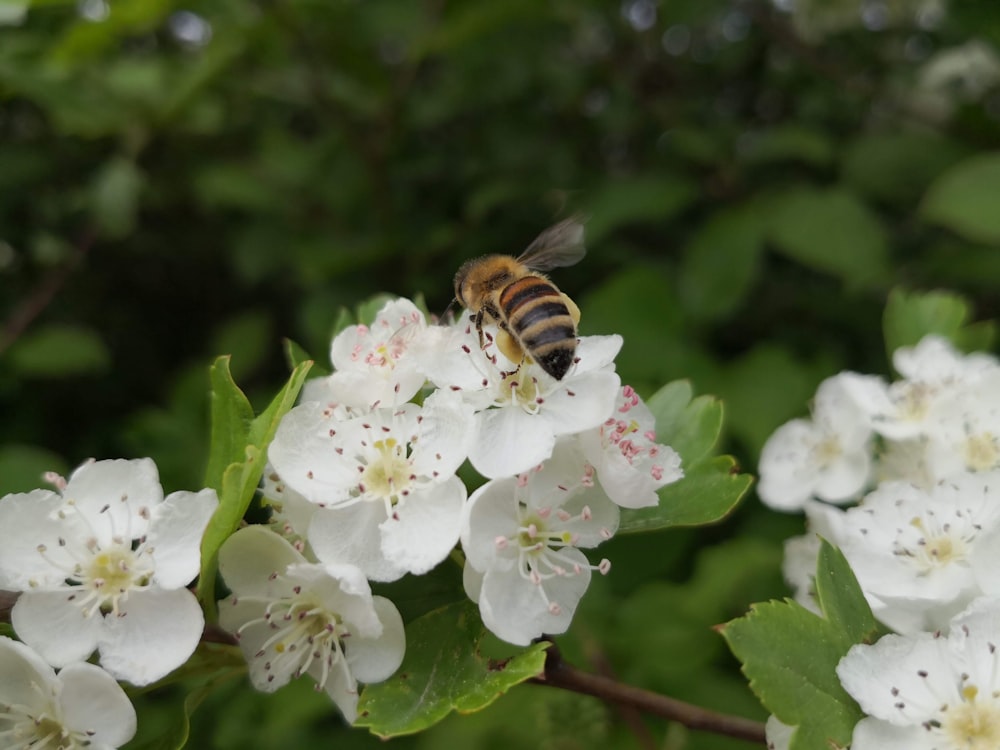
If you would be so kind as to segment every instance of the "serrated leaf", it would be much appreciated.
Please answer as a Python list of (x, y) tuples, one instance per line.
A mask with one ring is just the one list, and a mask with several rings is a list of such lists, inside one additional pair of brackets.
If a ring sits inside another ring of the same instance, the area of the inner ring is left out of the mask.
[(792, 747), (827, 750), (833, 742), (845, 748), (850, 742), (854, 726), (862, 716), (860, 709), (842, 687), (834, 669), (853, 644), (845, 631), (791, 601), (754, 604), (749, 614), (726, 624), (720, 630), (732, 651), (743, 664), (743, 672), (749, 679), (751, 688), (766, 708), (785, 724), (799, 726)]
[[(213, 457), (210, 467), (215, 471), (229, 455), (233, 460), (223, 468), (220, 478), (210, 473), (208, 480), (217, 480), (218, 484), (207, 484), (217, 490), (220, 502), (205, 531), (201, 546), (201, 568), (198, 596), (211, 622), (215, 614), (215, 578), (218, 548), (238, 527), (256, 491), (266, 464), (266, 450), (274, 435), (281, 417), (291, 409), (311, 366), (311, 362), (302, 362), (291, 374), (285, 385), (261, 414), (253, 419), (252, 409), (229, 375), (227, 358), (219, 358), (213, 367)], [(218, 431), (222, 445), (216, 456), (215, 437)], [(217, 413), (222, 423), (217, 432), (214, 421)], [(219, 409), (214, 408), (217, 389), (220, 397)]]
[(658, 491), (659, 502), (657, 506), (638, 509), (622, 509), (618, 534), (652, 531), (677, 526), (694, 526), (712, 523), (722, 520), (731, 512), (745, 495), (754, 480), (752, 476), (738, 473), (734, 459), (729, 456), (719, 456), (702, 462), (686, 473), (685, 477), (679, 481), (665, 486)]
[(685, 469), (695, 466), (710, 454), (720, 435), (723, 421), (723, 405), (712, 396), (700, 396), (693, 399), (690, 383), (686, 381), (676, 381), (661, 388), (647, 403), (656, 420), (657, 442), (669, 445), (681, 455)]
[(816, 595), (823, 613), (830, 623), (846, 632), (852, 643), (872, 642), (879, 632), (879, 627), (866, 600), (853, 571), (841, 551), (823, 539), (818, 557), (815, 581)]
[(887, 352), (890, 358), (895, 350), (904, 346), (914, 346), (927, 334), (937, 334), (947, 338), (960, 348), (968, 351), (990, 349), (995, 336), (995, 324), (991, 322), (970, 324), (971, 309), (967, 301), (959, 295), (944, 291), (912, 292), (896, 289), (890, 294), (883, 317), (883, 328)]
[(924, 198), (919, 212), (929, 221), (948, 228), (962, 236), (977, 242), (1000, 243), (1000, 213), (996, 209), (996, 197), (1000, 189), (1000, 152), (976, 155), (961, 162), (946, 172), (933, 183)]
[(453, 711), (468, 713), (485, 708), (510, 688), (541, 674), (544, 669), (546, 642), (537, 643), (502, 661), (495, 661), (481, 656), (478, 646), (485, 634), (476, 606), (467, 600), (431, 612), (408, 625), (406, 657), (396, 675), (385, 682), (366, 687), (358, 704), (359, 718), (355, 723), (382, 737), (390, 737), (418, 732), (436, 723)]

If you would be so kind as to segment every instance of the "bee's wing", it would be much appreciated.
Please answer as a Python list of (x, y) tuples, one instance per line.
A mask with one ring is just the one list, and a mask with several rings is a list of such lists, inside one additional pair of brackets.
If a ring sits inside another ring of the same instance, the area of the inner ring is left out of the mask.
[(516, 260), (535, 270), (546, 271), (552, 268), (572, 265), (580, 261), (585, 255), (583, 218), (579, 216), (573, 216), (543, 231)]

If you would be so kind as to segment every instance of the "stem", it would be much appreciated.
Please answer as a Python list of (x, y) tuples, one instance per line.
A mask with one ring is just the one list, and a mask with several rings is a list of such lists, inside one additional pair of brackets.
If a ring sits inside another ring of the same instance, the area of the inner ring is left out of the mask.
[(745, 718), (719, 713), (656, 693), (621, 683), (607, 677), (582, 671), (565, 662), (555, 644), (551, 644), (547, 652), (544, 674), (534, 680), (538, 683), (596, 697), (602, 700), (636, 708), (650, 714), (678, 722), (691, 729), (702, 730), (762, 744), (766, 742), (763, 724)]

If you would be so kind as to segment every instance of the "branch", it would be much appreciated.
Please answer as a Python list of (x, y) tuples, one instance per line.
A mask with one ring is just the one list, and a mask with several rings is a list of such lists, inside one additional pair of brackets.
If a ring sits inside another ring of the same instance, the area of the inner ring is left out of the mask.
[(552, 643), (547, 653), (544, 673), (535, 682), (579, 693), (593, 696), (603, 700), (638, 709), (650, 714), (678, 722), (691, 729), (702, 730), (762, 744), (766, 742), (763, 724), (745, 718), (718, 713), (656, 693), (621, 683), (606, 677), (581, 671), (564, 661), (556, 645)]

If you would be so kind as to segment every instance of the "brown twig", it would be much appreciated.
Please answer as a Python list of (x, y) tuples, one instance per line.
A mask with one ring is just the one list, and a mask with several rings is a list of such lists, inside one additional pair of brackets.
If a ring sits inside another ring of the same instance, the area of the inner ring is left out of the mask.
[(691, 729), (702, 730), (762, 744), (766, 742), (763, 724), (745, 718), (719, 713), (656, 693), (621, 683), (603, 676), (584, 672), (563, 661), (558, 648), (553, 644), (547, 652), (544, 674), (534, 680), (538, 683), (596, 697), (602, 700), (633, 707), (650, 714), (678, 722)]
[(62, 264), (52, 270), (41, 281), (18, 305), (4, 323), (0, 335), (0, 354), (20, 337), (32, 322), (37, 317), (47, 308), (73, 271), (80, 263), (92, 247), (97, 236), (93, 229), (87, 229), (74, 246), (71, 253)]

